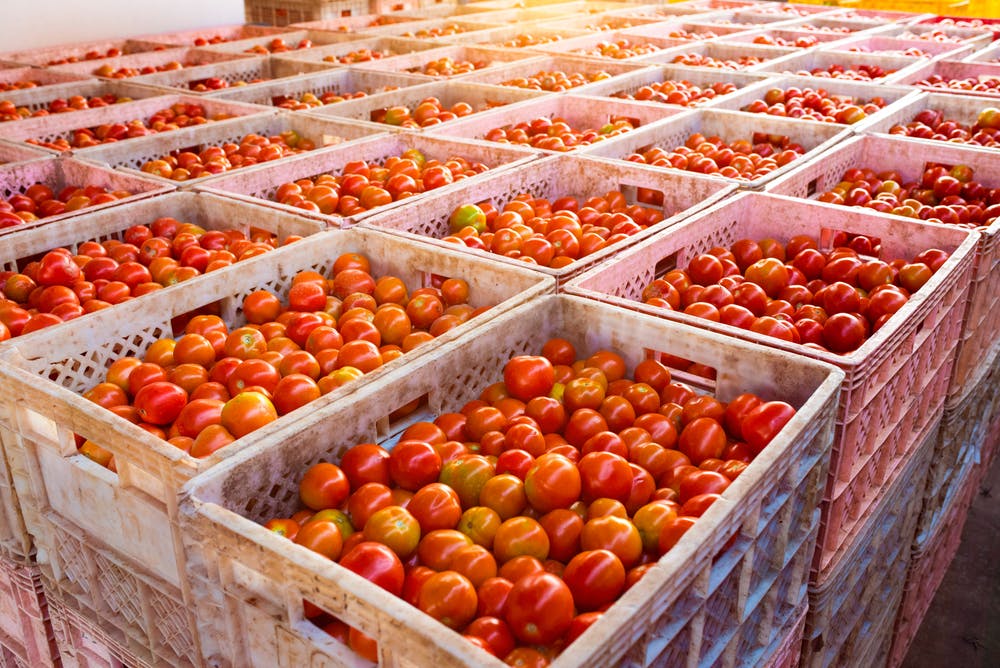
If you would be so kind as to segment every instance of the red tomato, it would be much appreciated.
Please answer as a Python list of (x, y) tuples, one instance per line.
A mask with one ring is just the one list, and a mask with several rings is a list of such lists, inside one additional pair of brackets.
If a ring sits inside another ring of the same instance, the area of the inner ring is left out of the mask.
[(690, 474), (680, 481), (678, 493), (680, 502), (684, 504), (690, 499), (696, 496), (709, 493), (721, 494), (730, 484), (730, 480), (721, 473), (707, 470), (703, 470)]
[(513, 582), (501, 577), (488, 578), (477, 590), (478, 602), (477, 615), (482, 616), (488, 616), (504, 618), (506, 613), (508, 596), (513, 587)]
[(370, 516), (363, 531), (366, 540), (372, 541), (384, 544), (391, 548), (401, 559), (407, 559), (416, 551), (420, 540), (420, 526), (416, 519), (404, 508), (400, 506), (388, 506), (377, 511)]
[(407, 510), (417, 519), (424, 534), (439, 529), (454, 529), (458, 524), (462, 514), (462, 510), (458, 494), (448, 486), (440, 483), (432, 483), (417, 490), (407, 506)]
[(548, 557), (550, 546), (548, 535), (538, 521), (528, 517), (521, 516), (512, 518), (502, 523), (498, 529), (493, 541), (493, 550), (498, 562), (502, 564), (518, 556), (532, 556), (540, 560), (544, 560)]
[(303, 476), (299, 485), (300, 498), (307, 507), (313, 510), (321, 510), (331, 508), (339, 508), (347, 498), (350, 493), (350, 486), (346, 477), (340, 468), (336, 465), (324, 462), (320, 462), (309, 468)]
[(572, 592), (563, 580), (551, 573), (543, 572), (524, 577), (513, 586), (508, 597), (505, 619), (515, 636), (522, 642), (529, 644), (545, 645), (554, 642), (567, 632), (574, 616), (574, 605)]
[(392, 480), (401, 488), (414, 491), (437, 480), (442, 470), (442, 461), (440, 456), (433, 446), (425, 442), (412, 440), (398, 442), (389, 455), (389, 470)]
[(580, 545), (579, 539), (584, 525), (584, 520), (577, 512), (564, 508), (553, 510), (539, 518), (539, 522), (549, 538), (550, 547), (549, 558), (565, 562), (572, 558), (579, 551)]
[(658, 547), (659, 553), (661, 555), (669, 551), (694, 524), (696, 518), (688, 516), (678, 516), (665, 524), (661, 531)]
[(592, 452), (583, 456), (577, 465), (580, 475), (582, 490), (585, 500), (592, 500), (602, 498), (608, 498), (624, 502), (628, 497), (631, 490), (633, 476), (628, 462), (625, 458), (610, 452)]
[(418, 598), (418, 608), (453, 629), (460, 629), (467, 625), (476, 615), (478, 604), (476, 589), (466, 577), (454, 571), (444, 571), (430, 576), (421, 589)]
[(616, 600), (623, 590), (625, 585), (626, 571), (619, 558), (609, 550), (592, 550), (577, 554), (568, 563), (562, 577), (572, 593), (574, 601), (578, 609), (587, 610), (597, 609)]
[(133, 403), (137, 410), (140, 418), (146, 422), (157, 425), (168, 425), (176, 419), (188, 401), (188, 394), (180, 387), (172, 383), (164, 381), (159, 381), (147, 385), (141, 388), (135, 396)]
[(480, 616), (471, 623), (465, 630), (465, 634), (480, 638), (486, 642), (493, 654), (499, 657), (504, 657), (514, 649), (516, 642), (512, 633), (506, 622), (497, 617), (487, 616)]
[(685, 426), (679, 437), (678, 448), (681, 452), (688, 456), (693, 464), (697, 465), (705, 459), (721, 457), (727, 443), (725, 431), (718, 420), (702, 417), (692, 421)]
[(558, 508), (567, 508), (579, 499), (582, 488), (581, 474), (572, 461), (563, 456), (548, 453), (543, 455), (535, 460), (535, 464), (528, 472), (525, 478), (524, 490), (528, 501), (534, 509), (542, 514)]
[(538, 356), (517, 356), (508, 361), (504, 368), (504, 383), (510, 395), (522, 401), (527, 402), (534, 398), (548, 395), (555, 383), (555, 377), (553, 365), (546, 357)]
[(376, 482), (385, 485), (390, 484), (389, 465), (389, 452), (377, 445), (369, 443), (352, 446), (342, 457), (340, 466), (350, 482), (352, 488), (356, 489), (365, 483)]
[(755, 453), (761, 452), (766, 446), (795, 414), (795, 409), (787, 403), (779, 401), (770, 401), (759, 405), (746, 414), (741, 424), (741, 429), (744, 439)]
[(405, 577), (402, 563), (396, 554), (387, 546), (377, 542), (365, 541), (359, 543), (352, 549), (343, 555), (339, 562), (344, 567), (397, 596), (401, 596)]
[(615, 554), (626, 568), (630, 568), (637, 563), (642, 553), (643, 545), (638, 529), (629, 519), (609, 515), (589, 520), (585, 524), (581, 533), (580, 545), (583, 550), (608, 550)]
[(295, 538), (295, 542), (334, 561), (340, 556), (343, 544), (342, 533), (333, 521), (319, 520), (306, 523), (300, 528)]

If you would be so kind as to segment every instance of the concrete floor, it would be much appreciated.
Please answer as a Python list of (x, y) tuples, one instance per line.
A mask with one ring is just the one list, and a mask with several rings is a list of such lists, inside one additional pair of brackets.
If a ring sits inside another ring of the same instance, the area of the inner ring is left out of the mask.
[(908, 652), (902, 668), (995, 668), (1000, 665), (1000, 457), (981, 484), (979, 494), (973, 503), (964, 529), (959, 549)]

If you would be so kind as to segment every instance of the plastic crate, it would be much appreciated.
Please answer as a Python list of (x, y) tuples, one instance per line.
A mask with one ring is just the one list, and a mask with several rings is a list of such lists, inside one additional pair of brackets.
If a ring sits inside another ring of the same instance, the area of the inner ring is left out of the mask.
[(6, 96), (24, 90), (38, 90), (57, 85), (73, 82), (83, 82), (91, 80), (89, 76), (75, 74), (49, 69), (42, 69), (30, 67), (12, 67), (5, 69), (0, 69), (0, 89), (10, 86), (22, 85), (28, 88), (12, 88), (8, 90), (0, 90), (0, 95)]
[(764, 665), (768, 668), (796, 668), (799, 663), (807, 613), (807, 606), (803, 606), (802, 610), (794, 616), (794, 623), (786, 631), (784, 636), (779, 638), (779, 643)]
[(281, 59), (286, 67), (293, 66), (311, 66), (312, 69), (338, 67), (346, 65), (360, 65), (361, 61), (341, 62), (341, 60), (356, 51), (364, 49), (382, 53), (382, 58), (405, 55), (441, 47), (439, 43), (429, 40), (416, 40), (387, 36), (365, 38), (344, 43), (326, 46), (284, 55)]
[[(460, 102), (468, 103), (473, 109), (473, 115), (511, 104), (539, 98), (544, 92), (474, 83), (454, 79), (410, 87), (404, 90), (384, 93), (346, 102), (336, 105), (312, 110), (310, 114), (315, 116), (343, 118), (375, 123), (373, 116), (376, 111), (399, 106), (408, 107), (411, 111), (424, 100), (431, 97), (438, 99), (446, 109)], [(397, 131), (402, 129), (398, 126), (379, 123), (386, 131)], [(406, 128), (410, 131), (422, 132), (424, 128)], [(446, 127), (454, 121), (445, 121), (442, 126)], [(440, 123), (427, 128), (437, 128)]]
[(883, 33), (887, 36), (900, 36), (907, 39), (928, 40), (934, 39), (928, 34), (935, 31), (941, 32), (953, 39), (956, 43), (963, 43), (982, 48), (994, 39), (993, 31), (987, 28), (970, 28), (921, 23), (908, 25), (894, 26), (888, 29)]
[[(72, 140), (75, 131), (84, 128), (94, 128), (101, 125), (127, 123), (133, 120), (148, 121), (153, 114), (177, 104), (194, 104), (203, 107), (208, 123), (192, 127), (204, 127), (208, 124), (228, 122), (231, 118), (212, 122), (212, 116), (225, 115), (235, 118), (274, 113), (274, 110), (258, 105), (181, 95), (170, 95), (149, 98), (66, 114), (57, 114), (11, 123), (0, 124), (0, 138), (10, 141), (27, 143), (29, 139), (48, 143), (60, 139)], [(89, 152), (89, 148), (73, 148), (70, 152), (83, 158)], [(64, 152), (44, 146), (36, 147), (49, 154), (58, 154)], [(116, 145), (133, 143), (133, 139), (126, 138), (121, 140), (109, 142)], [(162, 134), (150, 130), (151, 134), (141, 138)]]
[(48, 607), (42, 586), (39, 570), (34, 566), (16, 563), (0, 556), (0, 647), (11, 654), (12, 661), (2, 665), (40, 667), (53, 665), (58, 655), (49, 617)]
[(906, 56), (908, 50), (916, 49), (923, 54), (914, 54), (914, 57), (927, 58), (939, 58), (943, 57), (956, 58), (973, 51), (970, 45), (904, 39), (875, 35), (873, 36), (859, 36), (845, 40), (839, 43), (835, 47), (837, 51), (868, 53), (899, 56)]
[[(718, 136), (728, 143), (742, 138), (750, 141), (755, 132), (787, 136), (806, 150), (805, 154), (765, 175), (752, 179), (731, 179), (716, 175), (711, 176), (748, 188), (757, 188), (790, 171), (840, 141), (850, 133), (849, 127), (834, 124), (710, 108), (701, 108), (650, 127), (625, 134), (616, 140), (592, 145), (581, 150), (586, 155), (611, 159), (626, 160), (632, 153), (640, 153), (649, 148), (660, 147), (669, 151), (684, 145), (687, 139), (696, 132), (708, 136)], [(668, 168), (652, 167), (658, 171), (675, 171)]]
[[(526, 79), (543, 72), (561, 71), (568, 75), (579, 74), (589, 77), (602, 76), (616, 77), (647, 69), (643, 64), (616, 62), (610, 60), (570, 56), (540, 55), (540, 56), (512, 63), (508, 66), (501, 69), (493, 69), (471, 73), (460, 78), (461, 82), (471, 82), (495, 85), (510, 85), (505, 83), (519, 78)], [(571, 89), (575, 93), (589, 91), (591, 86), (604, 82), (599, 81), (594, 84), (587, 84)]]
[(363, 221), (363, 226), (378, 228), (444, 248), (459, 248), (464, 251), (524, 267), (521, 261), (440, 241), (451, 232), (448, 220), (453, 210), (464, 203), (491, 200), (499, 210), (517, 195), (525, 192), (552, 200), (565, 196), (578, 196), (581, 200), (591, 196), (602, 196), (609, 191), (618, 190), (628, 194), (630, 201), (635, 201), (635, 188), (647, 188), (662, 192), (664, 199), (664, 220), (644, 231), (609, 246), (559, 269), (529, 265), (535, 270), (553, 277), (561, 287), (572, 276), (669, 227), (685, 217), (727, 196), (734, 188), (721, 180), (688, 173), (675, 172), (665, 173), (635, 164), (593, 160), (574, 156), (554, 156), (510, 170), (480, 184), (466, 186), (426, 197), (422, 202)]
[[(756, 40), (760, 38), (782, 40), (793, 43), (784, 45), (776, 45), (799, 50), (808, 49), (814, 49), (831, 50), (836, 49), (838, 44), (844, 41), (849, 36), (835, 33), (797, 30), (793, 27), (769, 28), (763, 30), (745, 31), (719, 37), (716, 41), (727, 43), (745, 44), (743, 43), (757, 44)], [(794, 44), (799, 39), (815, 40), (816, 44), (801, 47)]]
[[(970, 82), (1000, 82), (1000, 63), (982, 62), (966, 62), (954, 60), (933, 60), (921, 63), (919, 67), (899, 72), (885, 80), (897, 85), (909, 85), (929, 92), (944, 93), (959, 95), (970, 95), (995, 100), (1000, 96), (1000, 84), (991, 89), (971, 90), (947, 86), (949, 82), (968, 80)], [(943, 84), (934, 85), (926, 82), (933, 74), (944, 78)]]
[[(705, 22), (699, 22), (698, 17), (693, 17), (688, 21), (672, 21), (658, 22), (624, 29), (620, 32), (624, 34), (682, 40), (688, 42), (694, 42), (711, 40), (718, 41), (724, 41), (730, 38), (738, 39), (741, 35), (756, 31), (760, 26), (746, 24), (742, 25), (717, 25)], [(691, 37), (680, 37), (670, 34), (683, 31), (679, 34), (691, 33)]]
[(896, 616), (902, 598), (921, 495), (923, 474), (930, 459), (936, 423), (932, 423), (913, 455), (900, 465), (898, 474), (866, 518), (861, 532), (837, 567), (821, 581), (811, 581), (809, 587), (809, 606), (800, 667), (805, 668), (827, 668), (831, 666), (884, 666), (892, 639)]
[[(298, 49), (297, 45), (303, 40), (307, 40), (313, 44), (309, 48), (315, 48), (331, 44), (337, 44), (356, 39), (357, 35), (327, 31), (315, 31), (303, 29), (289, 30), (280, 34), (257, 36), (214, 44), (210, 44), (200, 47), (207, 50), (236, 55), (287, 55), (304, 49)], [(288, 51), (271, 52), (268, 46), (275, 39), (281, 39), (289, 49)], [(258, 47), (264, 47), (269, 53), (260, 53), (254, 49)]]
[[(0, 376), (17, 400), (4, 402), (17, 427), (12, 439), (4, 443), (24, 518), (38, 549), (38, 563), (52, 585), (46, 593), (68, 607), (89, 616), (149, 665), (198, 663), (197, 634), (177, 522), (177, 496), (184, 482), (244, 447), (282, 431), (326, 403), (335, 402), (480, 327), (503, 312), (553, 289), (553, 281), (532, 271), (418, 245), (377, 232), (350, 230), (325, 233), (205, 276), (77, 320), (54, 332), (46, 330), (14, 339), (3, 349)], [(171, 318), (221, 300), (222, 317), (231, 325), (243, 324), (240, 306), (245, 295), (263, 287), (285, 296), (295, 273), (302, 270), (328, 272), (335, 258), (346, 251), (368, 255), (375, 275), (391, 272), (411, 285), (428, 285), (432, 275), (460, 276), (469, 281), (472, 304), (497, 304), (492, 310), (408, 354), (245, 437), (203, 459), (196, 459), (107, 411), (98, 411), (78, 393), (94, 385), (112, 359), (143, 352), (152, 341), (172, 334)], [(115, 455), (117, 475), (76, 453), (73, 432), (101, 444)]]
[[(584, 31), (561, 28), (546, 28), (539, 24), (529, 25), (513, 24), (503, 27), (464, 33), (439, 39), (439, 42), (457, 45), (461, 44), (496, 48), (513, 49), (536, 49), (542, 46), (590, 34)], [(534, 56), (540, 55), (535, 52)]]
[[(571, 18), (549, 19), (539, 21), (536, 25), (548, 29), (557, 30), (562, 29), (577, 30), (585, 32), (601, 32), (623, 30), (661, 22), (669, 16), (661, 15), (640, 16), (636, 13), (627, 17), (613, 11), (593, 16), (575, 16)], [(668, 18), (676, 18), (683, 15), (673, 14)]]
[(974, 50), (967, 56), (962, 59), (968, 62), (980, 62), (995, 63), (1000, 62), (1000, 49), (995, 42), (979, 50)]
[(809, 88), (814, 90), (823, 89), (831, 95), (849, 97), (862, 104), (880, 96), (887, 104), (876, 112), (849, 126), (853, 132), (862, 132), (895, 112), (908, 106), (916, 93), (910, 88), (895, 86), (879, 85), (848, 80), (790, 76), (776, 76), (745, 87), (733, 94), (712, 102), (709, 106), (716, 109), (727, 109), (742, 112), (752, 101), (761, 100), (768, 91), (774, 89), (787, 90), (793, 86), (802, 90)]
[(622, 31), (599, 32), (536, 46), (534, 50), (548, 54), (557, 54), (595, 58), (614, 61), (633, 62), (650, 56), (650, 53), (639, 54), (626, 58), (615, 58), (602, 56), (599, 50), (602, 44), (614, 42), (618, 43), (624, 40), (632, 45), (641, 47), (654, 55), (658, 53), (686, 43), (685, 40), (635, 35)]
[(119, 190), (131, 191), (132, 195), (109, 203), (96, 205), (70, 212), (38, 219), (32, 222), (0, 230), (0, 236), (68, 219), (79, 215), (165, 193), (175, 189), (171, 186), (142, 176), (123, 173), (87, 162), (63, 157), (52, 157), (0, 165), (0, 198), (7, 199), (13, 194), (22, 192), (35, 183), (45, 183), (55, 192), (68, 186), (84, 187), (88, 185), (100, 186), (112, 191)]
[[(745, 390), (788, 399), (800, 411), (764, 453), (656, 566), (576, 642), (552, 662), (551, 666), (670, 665), (753, 665), (802, 606), (808, 545), (815, 530), (816, 486), (825, 469), (838, 373), (830, 367), (585, 300), (555, 295), (533, 301), (493, 321), (488, 328), (393, 378), (392, 385), (365, 387), (351, 403), (317, 413), (277, 441), (231, 461), (188, 487), (182, 518), (193, 587), (202, 594), (198, 610), (217, 646), (204, 645), (209, 661), (242, 666), (282, 665), (302, 655), (337, 666), (351, 662), (349, 651), (302, 620), (300, 600), (304, 597), (378, 640), (381, 665), (501, 666), (500, 661), (476, 650), (458, 636), (390, 594), (334, 564), (266, 532), (256, 521), (290, 511), (295, 503), (298, 475), (315, 460), (337, 461), (346, 448), (363, 441), (386, 441), (393, 428), (385, 419), (396, 406), (417, 397), (426, 397), (426, 416), (455, 409), (499, 377), (509, 357), (538, 350), (549, 336), (568, 337), (583, 355), (608, 346), (622, 353), (630, 367), (643, 358), (653, 341), (668, 352), (724, 369), (713, 391), (723, 400)], [(736, 535), (732, 546), (719, 551)]]
[(373, 14), (383, 16), (390, 16), (395, 13), (411, 11), (419, 9), (419, 0), (372, 0), (369, 4), (369, 9)]
[[(128, 55), (166, 49), (166, 44), (138, 38), (137, 39), (111, 40), (75, 43), (0, 54), (1, 59), (38, 67), (45, 67), (60, 59), (75, 58), (80, 59), (85, 58), (87, 53), (105, 54), (111, 49), (116, 49), (123, 55)], [(103, 55), (96, 58), (88, 58), (87, 62), (102, 61), (109, 56)]]
[(644, 18), (654, 20), (664, 20), (678, 18), (702, 21), (707, 17), (714, 16), (721, 13), (726, 13), (726, 11), (696, 6), (691, 6), (690, 2), (680, 3), (626, 5), (622, 8), (610, 10), (605, 14), (628, 18)]
[(848, 9), (843, 9), (835, 15), (839, 18), (842, 17), (848, 19), (876, 20), (888, 23), (898, 23), (905, 24), (916, 23), (931, 15), (910, 12), (906, 11), (895, 11), (883, 9), (860, 7), (855, 7)]
[[(837, 64), (851, 71), (862, 65), (882, 67), (887, 73), (883, 78), (873, 80), (879, 83), (890, 83), (902, 86), (901, 78), (919, 69), (924, 62), (920, 59), (903, 56), (893, 56), (874, 53), (858, 53), (812, 50), (794, 54), (783, 58), (774, 60), (756, 69), (756, 71), (811, 76), (818, 76), (810, 74), (816, 68), (826, 69)], [(819, 74), (819, 78), (829, 78)]]
[(421, 52), (374, 60), (357, 64), (356, 68), (400, 73), (417, 74), (430, 77), (435, 80), (457, 76), (441, 77), (427, 74), (421, 70), (429, 63), (438, 59), (449, 58), (456, 62), (464, 61), (482, 63), (482, 67), (476, 67), (476, 71), (494, 68), (503, 68), (512, 62), (522, 60), (537, 55), (528, 50), (505, 49), (483, 46), (461, 45), (439, 47)]
[[(455, 155), (486, 164), (490, 169), (484, 176), (472, 178), (471, 184), (482, 181), (495, 171), (509, 168), (537, 158), (538, 153), (527, 149), (411, 133), (399, 133), (394, 135), (375, 137), (365, 141), (355, 143), (343, 150), (330, 151), (316, 156), (304, 156), (283, 161), (279, 164), (262, 166), (233, 175), (221, 177), (206, 183), (199, 189), (228, 197), (253, 202), (289, 212), (314, 217), (333, 227), (350, 227), (365, 217), (402, 205), (413, 206), (413, 198), (408, 198), (349, 217), (308, 212), (298, 208), (276, 202), (272, 199), (280, 184), (325, 173), (340, 173), (347, 163), (358, 160), (381, 162), (391, 156), (396, 156), (413, 147), (428, 157), (443, 161)], [(450, 190), (456, 186), (445, 186)]]
[(780, 16), (789, 19), (819, 15), (835, 14), (839, 8), (825, 5), (799, 4), (768, 1), (737, 11), (744, 14)]
[[(115, 70), (126, 67), (138, 69), (145, 67), (156, 67), (176, 62), (183, 65), (183, 70), (237, 60), (251, 58), (250, 54), (228, 54), (201, 48), (173, 48), (159, 51), (133, 54), (112, 58), (53, 66), (49, 69), (88, 77), (97, 76), (96, 71), (105, 66), (110, 66)], [(140, 77), (130, 77), (134, 81)]]
[[(162, 184), (171, 184), (188, 189), (220, 175), (210, 175), (183, 181), (175, 181), (141, 171), (142, 166), (148, 161), (159, 158), (172, 152), (196, 149), (209, 145), (219, 145), (229, 142), (238, 143), (249, 133), (271, 136), (290, 130), (295, 131), (302, 137), (313, 141), (318, 146), (315, 150), (294, 155), (313, 155), (339, 145), (380, 134), (381, 128), (374, 124), (367, 124), (327, 118), (316, 118), (305, 114), (273, 113), (182, 129), (145, 138), (93, 147), (83, 157), (88, 161), (111, 166), (124, 172), (144, 176)], [(224, 173), (229, 174), (252, 167), (241, 167)], [(286, 161), (288, 157), (271, 162)]]
[(286, 32), (286, 29), (277, 27), (257, 25), (236, 24), (148, 35), (143, 35), (141, 39), (151, 42), (158, 42), (164, 44), (184, 46), (201, 46), (198, 42), (202, 40), (209, 41), (216, 38), (226, 41), (232, 41), (264, 36), (278, 36)]
[(287, 28), (346, 33), (367, 33), (369, 29), (383, 25), (417, 21), (421, 19), (398, 13), (378, 12), (374, 13), (324, 20), (304, 22), (291, 25)]
[(828, 14), (812, 17), (808, 17), (792, 21), (786, 24), (792, 30), (815, 32), (831, 32), (839, 34), (856, 35), (860, 33), (872, 33), (876, 34), (884, 30), (889, 23), (881, 19), (861, 16), (851, 17), (839, 12), (832, 14)]
[[(460, 17), (455, 17), (396, 23), (366, 29), (365, 34), (391, 36), (407, 39), (428, 40), (433, 42), (450, 41), (468, 34), (506, 27), (502, 24), (476, 20), (474, 16), (468, 18)], [(422, 37), (415, 34), (420, 31), (438, 30), (450, 26), (456, 28), (458, 32), (453, 35), (433, 37)]]
[(281, 26), (308, 21), (327, 20), (370, 13), (368, 0), (244, 0), (245, 16), (248, 23), (257, 23), (277, 26)]
[[(813, 162), (769, 185), (767, 189), (777, 194), (807, 198), (831, 189), (848, 168), (865, 166), (878, 170), (895, 169), (907, 180), (916, 178), (922, 173), (926, 163), (965, 164), (973, 168), (985, 186), (1000, 187), (1000, 179), (994, 176), (995, 151), (974, 149), (946, 142), (918, 142), (909, 139), (893, 137), (863, 136), (846, 142), (827, 153), (821, 162)], [(955, 362), (954, 374), (948, 390), (949, 397), (961, 395), (997, 338), (996, 327), (1000, 326), (1000, 217), (981, 232), (976, 250), (975, 271), (970, 280), (966, 311), (962, 317), (963, 327)], [(890, 220), (903, 220), (898, 216), (890, 216)]]
[[(142, 659), (126, 645), (127, 641), (113, 632), (100, 626), (88, 612), (75, 610), (54, 598), (49, 605), (50, 619), (58, 650), (59, 665), (63, 668), (121, 668), (125, 666), (139, 668), (151, 668), (147, 662)], [(43, 584), (47, 583), (43, 576)]]
[[(47, 109), (51, 102), (58, 99), (67, 99), (72, 96), (97, 97), (110, 94), (130, 101), (164, 95), (163, 91), (155, 88), (139, 85), (124, 81), (86, 80), (12, 92), (0, 93), (0, 101), (10, 102), (16, 106), (34, 112)], [(58, 114), (75, 113), (72, 111), (63, 111)]]
[[(570, 282), (568, 292), (788, 351), (795, 352), (836, 365), (845, 371), (829, 480), (827, 481), (815, 570), (817, 583), (824, 581), (831, 569), (837, 568), (894, 475), (912, 455), (929, 422), (937, 423), (942, 413), (961, 325), (961, 317), (972, 268), (977, 233), (945, 226), (901, 221), (868, 212), (758, 193), (743, 193), (711, 207)], [(882, 238), (883, 257), (910, 257), (927, 248), (936, 247), (952, 253), (950, 258), (925, 287), (859, 349), (847, 355), (819, 351), (708, 320), (643, 304), (640, 300), (642, 289), (667, 268), (665, 260), (677, 267), (686, 267), (690, 259), (714, 246), (727, 246), (740, 238), (786, 238), (805, 233), (828, 244), (830, 232), (840, 230)], [(926, 467), (918, 473), (925, 478)]]
[(646, 64), (673, 64), (687, 66), (679, 62), (674, 62), (676, 58), (689, 54), (705, 56), (720, 61), (737, 60), (744, 57), (752, 57), (760, 59), (760, 63), (738, 67), (706, 67), (690, 65), (702, 69), (724, 69), (728, 71), (735, 69), (746, 72), (754, 72), (762, 70), (771, 62), (785, 57), (791, 54), (800, 53), (799, 49), (749, 44), (745, 45), (737, 44), (727, 44), (719, 42), (689, 43), (683, 46), (666, 50), (643, 58), (639, 62)]
[(966, 467), (957, 483), (956, 493), (948, 506), (943, 509), (943, 517), (936, 531), (931, 535), (918, 538), (909, 564), (902, 601), (895, 624), (891, 654), (888, 664), (891, 668), (896, 668), (901, 665), (913, 640), (918, 633), (923, 619), (959, 548), (969, 509), (979, 490), (978, 481), (971, 467)]
[[(238, 101), (261, 105), (274, 106), (277, 100), (290, 98), (297, 99), (308, 92), (318, 96), (330, 92), (344, 95), (362, 92), (369, 95), (405, 88), (427, 82), (428, 78), (419, 76), (371, 71), (364, 71), (352, 68), (339, 68), (326, 71), (286, 78), (270, 83), (224, 89), (209, 96), (218, 99)], [(310, 108), (302, 111), (315, 111), (317, 108)]]
[[(425, 130), (429, 134), (440, 134), (448, 136), (481, 139), (492, 129), (529, 121), (537, 117), (564, 118), (575, 130), (599, 129), (615, 117), (632, 118), (633, 125), (641, 128), (678, 114), (690, 113), (679, 107), (606, 98), (589, 98), (572, 93), (545, 97), (504, 107), (467, 118), (460, 119)], [(632, 134), (633, 130), (611, 138), (596, 142), (592, 146), (613, 144)], [(587, 146), (579, 145), (573, 151), (578, 153)], [(545, 151), (550, 155), (554, 151)]]
[(51, 154), (41, 149), (17, 144), (7, 143), (0, 143), (0, 165), (5, 165), (13, 163), (28, 161), (50, 156)]
[(623, 94), (631, 95), (644, 86), (671, 81), (685, 81), (703, 88), (710, 87), (716, 83), (732, 83), (738, 89), (732, 93), (694, 101), (689, 107), (714, 107), (736, 95), (748, 86), (752, 86), (764, 80), (764, 76), (744, 72), (720, 71), (707, 68), (698, 68), (675, 65), (657, 65), (657, 66), (593, 83), (574, 90), (582, 94), (609, 97), (618, 97)]

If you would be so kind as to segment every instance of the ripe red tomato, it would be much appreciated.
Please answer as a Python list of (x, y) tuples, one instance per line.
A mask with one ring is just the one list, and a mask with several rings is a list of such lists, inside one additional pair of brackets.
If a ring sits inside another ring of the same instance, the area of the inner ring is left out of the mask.
[(174, 422), (186, 404), (188, 399), (187, 393), (180, 387), (164, 380), (146, 385), (139, 390), (134, 399), (133, 404), (136, 408), (141, 419), (148, 423), (156, 425), (168, 425)]
[(616, 600), (623, 590), (625, 585), (626, 571), (619, 558), (608, 550), (592, 550), (577, 554), (568, 563), (562, 577), (571, 591), (577, 608), (583, 610), (594, 610)]
[(419, 609), (451, 628), (460, 629), (466, 626), (476, 615), (478, 604), (476, 589), (466, 577), (455, 571), (445, 571), (430, 576), (419, 591), (418, 602)]
[(544, 572), (527, 576), (515, 583), (508, 596), (505, 620), (514, 634), (521, 642), (537, 645), (546, 645), (554, 642), (566, 633), (574, 616), (574, 604), (572, 592), (562, 579), (550, 573)]
[(701, 461), (711, 458), (720, 458), (726, 446), (727, 442), (725, 431), (718, 421), (711, 418), (701, 417), (693, 420), (685, 426), (679, 437), (678, 448), (681, 452), (688, 456), (693, 464), (698, 465)]
[(402, 594), (405, 576), (402, 563), (397, 555), (387, 546), (380, 543), (369, 541), (363, 541), (354, 546), (351, 550), (345, 553), (339, 561), (340, 565), (355, 573), (397, 596)]
[(583, 495), (585, 500), (592, 500), (602, 498), (608, 498), (624, 502), (628, 497), (631, 490), (633, 476), (628, 462), (625, 458), (613, 453), (597, 451), (584, 455), (577, 465), (580, 475)]
[(390, 484), (389, 463), (389, 452), (377, 445), (369, 443), (355, 445), (346, 451), (341, 460), (340, 466), (347, 477), (352, 488), (356, 489), (365, 483), (376, 482), (385, 485)]
[(507, 623), (498, 617), (486, 616), (480, 616), (471, 623), (465, 630), (465, 634), (483, 639), (488, 645), (493, 654), (499, 657), (504, 657), (515, 649), (516, 641)]
[(391, 479), (400, 487), (415, 492), (424, 486), (436, 481), (442, 470), (442, 461), (440, 456), (433, 446), (425, 442), (413, 440), (407, 440), (398, 442), (390, 453), (388, 465)]
[(332, 463), (320, 462), (309, 468), (300, 480), (299, 491), (301, 500), (309, 509), (318, 510), (340, 508), (350, 493), (350, 486), (346, 477), (340, 468)]
[(532, 556), (540, 560), (544, 560), (549, 556), (550, 543), (546, 532), (539, 522), (529, 517), (519, 516), (510, 519), (502, 523), (496, 533), (493, 543), (493, 551), (498, 562), (502, 564), (518, 556)]
[(462, 514), (462, 509), (458, 495), (452, 488), (440, 483), (432, 483), (418, 489), (407, 505), (407, 510), (418, 520), (422, 532), (426, 533), (439, 529), (454, 529), (458, 524)]
[(741, 425), (741, 431), (746, 442), (758, 455), (795, 414), (795, 409), (787, 403), (779, 401), (770, 401), (759, 405), (746, 414)]
[(527, 500), (536, 511), (544, 513), (560, 508), (567, 508), (579, 500), (582, 487), (581, 474), (572, 461), (563, 456), (549, 453), (537, 458), (534, 465), (526, 474), (524, 489)]
[(555, 376), (553, 364), (544, 356), (517, 356), (508, 361), (504, 368), (504, 383), (510, 395), (522, 401), (527, 402), (534, 398), (548, 395), (555, 383)]

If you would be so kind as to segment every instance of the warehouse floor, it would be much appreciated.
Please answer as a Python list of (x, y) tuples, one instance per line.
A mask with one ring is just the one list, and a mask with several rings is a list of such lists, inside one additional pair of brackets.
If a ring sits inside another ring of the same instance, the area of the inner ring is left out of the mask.
[(993, 668), (1000, 665), (1000, 458), (997, 458), (987, 478), (982, 481), (979, 494), (973, 503), (963, 533), (959, 549), (908, 653), (902, 668), (939, 668), (943, 666), (961, 666), (965, 668)]

